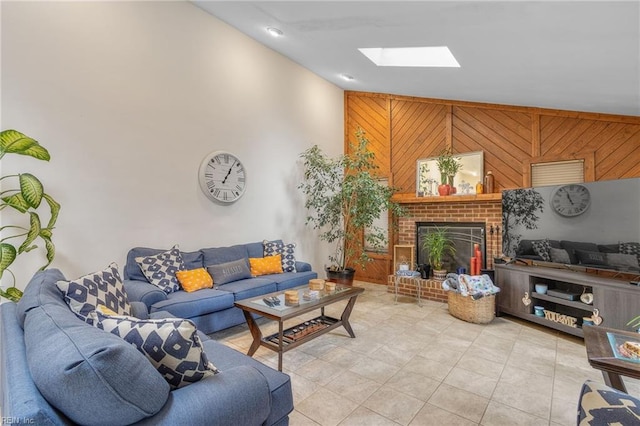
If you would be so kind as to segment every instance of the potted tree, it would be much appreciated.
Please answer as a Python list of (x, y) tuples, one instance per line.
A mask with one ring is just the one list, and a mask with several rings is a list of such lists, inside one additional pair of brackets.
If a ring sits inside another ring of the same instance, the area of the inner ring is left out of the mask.
[[(0, 227), (2, 234), (0, 241), (0, 279), (5, 272), (9, 272), (13, 279), (13, 285), (5, 291), (0, 288), (0, 296), (16, 302), (22, 297), (22, 291), (15, 287), (15, 276), (9, 267), (19, 255), (38, 248), (34, 243), (39, 239), (44, 242), (47, 263), (39, 269), (43, 270), (53, 262), (55, 254), (55, 246), (52, 240), (52, 234), (60, 208), (60, 204), (44, 191), (44, 187), (40, 180), (30, 173), (21, 173), (0, 177), (4, 187), (0, 193), (0, 211), (9, 208), (20, 214), (24, 218), (28, 217), (29, 225), (17, 223)], [(15, 130), (5, 130), (0, 133), (0, 160), (8, 153), (29, 156), (39, 160), (49, 161), (50, 153), (35, 140)], [(45, 227), (38, 210), (43, 200), (49, 207), (49, 218)], [(13, 243), (17, 237), (22, 240), (20, 244)], [(14, 181), (14, 185), (9, 184)]]
[(423, 248), (427, 251), (430, 264), (434, 275), (434, 279), (442, 281), (446, 278), (447, 271), (443, 269), (443, 259), (446, 254), (454, 254), (456, 250), (454, 245), (447, 235), (448, 228), (444, 227), (436, 227), (426, 234), (423, 239)]
[(328, 280), (351, 285), (355, 272), (354, 265), (365, 267), (369, 259), (365, 246), (375, 249), (381, 247), (387, 238), (386, 232), (373, 224), (383, 213), (388, 212), (394, 215), (401, 215), (403, 210), (397, 203), (390, 201), (395, 189), (383, 183), (376, 175), (375, 154), (368, 150), (368, 141), (363, 130), (359, 128), (355, 134), (358, 143), (350, 145), (349, 153), (330, 159), (316, 144), (301, 154), (304, 172), (303, 179), (298, 187), (305, 196), (305, 207), (308, 213), (306, 220), (307, 224), (320, 231), (319, 238), (334, 245), (334, 251), (329, 257), (330, 265), (326, 267)]

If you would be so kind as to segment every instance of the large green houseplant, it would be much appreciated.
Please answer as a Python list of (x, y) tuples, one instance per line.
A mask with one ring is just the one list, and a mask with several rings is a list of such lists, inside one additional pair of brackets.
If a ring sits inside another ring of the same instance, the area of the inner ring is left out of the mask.
[[(10, 208), (21, 214), (24, 219), (28, 218), (29, 225), (17, 224), (0, 226), (0, 279), (5, 272), (9, 272), (13, 278), (13, 285), (5, 291), (0, 288), (0, 296), (13, 301), (18, 301), (23, 294), (16, 286), (15, 274), (8, 268), (20, 254), (28, 252), (39, 247), (34, 244), (38, 238), (44, 242), (47, 263), (39, 269), (44, 269), (51, 264), (55, 255), (55, 247), (52, 241), (52, 232), (56, 222), (61, 205), (49, 195), (44, 192), (44, 188), (40, 180), (30, 173), (21, 173), (0, 177), (2, 184), (0, 195), (0, 211)], [(15, 130), (5, 130), (0, 133), (0, 160), (8, 153), (29, 156), (39, 160), (49, 161), (50, 153), (35, 140)], [(49, 217), (47, 225), (43, 227), (38, 209), (44, 199), (49, 208)], [(12, 241), (16, 239), (20, 239), (18, 244)]]
[(302, 153), (304, 176), (299, 186), (305, 197), (305, 204), (308, 214), (306, 220), (307, 224), (320, 231), (319, 238), (335, 246), (333, 252), (329, 257), (331, 265), (327, 267), (328, 278), (347, 283), (353, 280), (354, 270), (352, 266), (364, 266), (370, 260), (364, 245), (374, 250), (382, 247), (387, 238), (386, 230), (374, 226), (374, 222), (386, 211), (397, 217), (403, 213), (401, 206), (390, 200), (395, 190), (382, 182), (376, 174), (375, 154), (368, 149), (369, 142), (361, 128), (355, 134), (358, 143), (352, 144), (349, 152), (334, 158), (329, 157), (316, 145)]
[(422, 247), (427, 251), (430, 264), (434, 274), (434, 279), (441, 280), (445, 279), (447, 271), (443, 269), (443, 259), (448, 254), (454, 255), (456, 249), (450, 238), (447, 236), (448, 228), (444, 227), (435, 227), (428, 232), (423, 238), (422, 243)]

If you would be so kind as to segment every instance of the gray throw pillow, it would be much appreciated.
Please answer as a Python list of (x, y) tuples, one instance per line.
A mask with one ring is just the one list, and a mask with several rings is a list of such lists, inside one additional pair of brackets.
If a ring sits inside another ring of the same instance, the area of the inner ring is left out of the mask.
[(630, 254), (614, 253), (607, 253), (606, 256), (607, 264), (615, 267), (621, 269), (628, 269), (633, 268), (637, 269), (640, 268), (639, 264), (638, 259), (635, 255)]
[(580, 264), (595, 265), (607, 265), (606, 260), (606, 254), (604, 253), (588, 251), (580, 250), (575, 250), (575, 252)]
[(251, 273), (247, 259), (239, 259), (234, 261), (223, 263), (216, 265), (207, 266), (207, 270), (213, 279), (214, 287), (216, 287), (231, 282), (237, 281), (242, 279), (251, 278)]
[(562, 249), (550, 248), (550, 253), (551, 261), (555, 263), (569, 264), (570, 262), (570, 258), (568, 253), (567, 250)]

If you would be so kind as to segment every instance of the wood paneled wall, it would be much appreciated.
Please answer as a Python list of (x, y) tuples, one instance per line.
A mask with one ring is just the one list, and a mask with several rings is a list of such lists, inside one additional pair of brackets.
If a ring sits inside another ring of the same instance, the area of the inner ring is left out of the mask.
[(484, 151), (485, 171), (492, 170), (496, 179), (496, 190), (528, 186), (526, 167), (532, 162), (591, 157), (594, 161), (594, 172), (586, 175), (596, 180), (605, 180), (640, 176), (640, 117), (590, 113), (420, 98), (383, 94), (356, 92), (345, 92), (345, 137), (352, 141), (356, 129), (361, 126), (367, 133), (382, 173), (403, 193), (415, 193), (416, 160), (436, 156), (447, 146), (455, 153)]
[[(640, 117), (591, 113), (411, 97), (384, 94), (346, 91), (345, 96), (345, 152), (349, 149), (348, 141), (355, 141), (354, 133), (359, 126), (365, 130), (370, 141), (370, 149), (375, 153), (380, 175), (389, 179), (390, 184), (398, 188), (400, 193), (416, 194), (416, 161), (420, 159), (437, 156), (445, 147), (450, 147), (454, 153), (484, 151), (484, 172), (491, 170), (495, 176), (496, 192), (505, 189), (531, 186), (528, 169), (531, 163), (581, 158), (585, 159), (585, 180), (605, 180), (634, 177), (640, 177)], [(390, 272), (390, 255), (377, 255), (366, 271), (358, 271), (358, 278), (385, 284), (386, 274)], [(392, 234), (390, 240), (397, 243), (397, 237)]]

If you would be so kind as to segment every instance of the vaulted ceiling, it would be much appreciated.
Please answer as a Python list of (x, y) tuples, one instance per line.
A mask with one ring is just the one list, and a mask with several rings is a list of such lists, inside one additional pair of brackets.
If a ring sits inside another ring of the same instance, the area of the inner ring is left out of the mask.
[[(640, 1), (398, 1), (390, 2), (368, 1), (294, 1), (272, 2), (248, 1), (193, 1), (197, 6), (345, 90), (387, 93), (412, 96), (630, 115), (640, 115)], [(414, 68), (378, 67), (357, 50), (363, 47), (402, 47), (447, 45), (460, 64), (461, 68)], [(266, 27), (277, 27), (284, 35), (276, 39), (267, 33)], [(353, 75), (354, 81), (344, 81), (341, 74)]]

